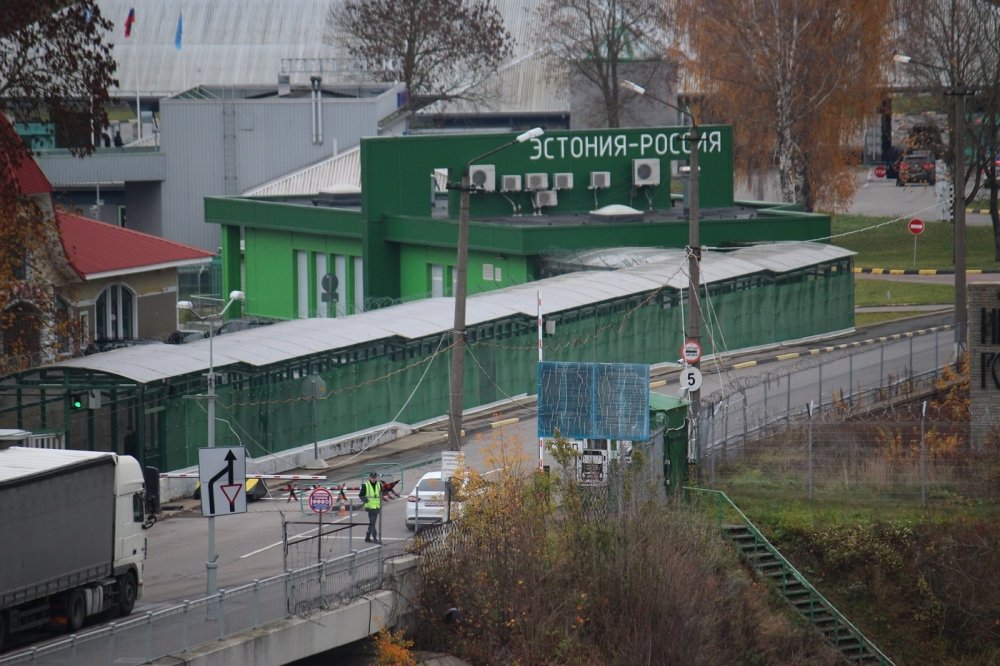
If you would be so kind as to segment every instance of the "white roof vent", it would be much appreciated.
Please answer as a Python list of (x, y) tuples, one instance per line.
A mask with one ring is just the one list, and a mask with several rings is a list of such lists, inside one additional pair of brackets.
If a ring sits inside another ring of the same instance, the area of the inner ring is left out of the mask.
[(616, 222), (640, 222), (644, 220), (643, 212), (628, 206), (620, 204), (611, 204), (590, 212), (590, 219), (594, 221), (607, 223)]

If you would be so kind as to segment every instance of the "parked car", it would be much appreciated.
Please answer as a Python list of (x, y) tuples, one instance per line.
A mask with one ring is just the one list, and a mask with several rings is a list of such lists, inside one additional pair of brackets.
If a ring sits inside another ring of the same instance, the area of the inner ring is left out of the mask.
[(898, 166), (896, 181), (896, 186), (904, 186), (910, 183), (922, 182), (933, 186), (936, 181), (936, 172), (934, 156), (928, 152), (913, 152), (903, 157)]
[[(407, 497), (406, 512), (406, 525), (408, 529), (415, 530), (418, 525), (427, 525), (443, 522), (450, 517), (447, 504), (445, 482), (440, 471), (425, 473), (410, 492)], [(459, 508), (456, 502), (452, 504), (452, 514), (457, 513)]]

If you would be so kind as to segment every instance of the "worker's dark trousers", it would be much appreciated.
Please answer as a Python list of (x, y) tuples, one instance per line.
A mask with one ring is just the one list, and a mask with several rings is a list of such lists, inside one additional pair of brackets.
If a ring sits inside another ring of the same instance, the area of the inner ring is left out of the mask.
[(366, 509), (369, 517), (369, 524), (365, 539), (367, 541), (378, 541), (377, 529), (376, 526), (380, 511), (377, 507), (376, 509)]

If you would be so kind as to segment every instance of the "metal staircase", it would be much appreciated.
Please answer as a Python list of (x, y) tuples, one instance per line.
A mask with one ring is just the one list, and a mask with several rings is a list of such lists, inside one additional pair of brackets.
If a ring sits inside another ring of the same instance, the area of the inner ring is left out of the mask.
[(689, 497), (698, 496), (702, 499), (715, 497), (718, 524), (724, 536), (739, 549), (741, 558), (800, 614), (824, 635), (825, 639), (852, 663), (893, 665), (892, 661), (856, 627), (847, 620), (763, 535), (726, 494), (720, 491), (685, 487)]

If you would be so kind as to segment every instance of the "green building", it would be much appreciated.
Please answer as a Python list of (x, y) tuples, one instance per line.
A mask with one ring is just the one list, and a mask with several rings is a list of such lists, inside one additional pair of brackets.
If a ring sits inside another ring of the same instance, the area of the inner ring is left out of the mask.
[[(687, 163), (690, 148), (685, 127), (550, 132), (506, 147), (479, 161), (474, 158), (511, 142), (513, 134), (471, 134), (363, 138), (360, 146), (361, 192), (352, 194), (325, 194), (286, 199), (206, 198), (206, 221), (222, 225), (223, 294), (237, 288), (247, 292), (246, 314), (280, 320), (340, 316), (398, 302), (451, 294), (455, 267), (460, 193), (448, 185), (458, 183), (471, 160), (470, 178), (480, 189), (470, 196), (468, 293), (472, 294), (529, 282), (547, 275), (545, 259), (580, 251), (622, 247), (686, 247), (690, 217), (684, 201), (684, 178), (673, 177), (674, 165)], [(718, 247), (827, 237), (830, 229), (829, 217), (773, 205), (733, 202), (732, 129), (726, 126), (701, 127), (699, 219), (702, 246)], [(324, 278), (327, 284), (335, 294), (324, 295)]]
[[(459, 180), (471, 158), (510, 142), (514, 134), (371, 138), (360, 144), (361, 193), (323, 193), (295, 200), (220, 198), (206, 200), (207, 221), (223, 225), (223, 294), (237, 288), (247, 292), (246, 314), (286, 321), (181, 344), (144, 345), (86, 356), (0, 378), (0, 426), (56, 434), (69, 449), (133, 450), (144, 463), (166, 471), (190, 468), (206, 440), (205, 376), (210, 367), (217, 377), (217, 446), (245, 446), (259, 472), (291, 467), (320, 441), (326, 457), (377, 444), (414, 424), (442, 417), (448, 411), (450, 351), (459, 194), (446, 185)], [(483, 189), (471, 197), (464, 408), (487, 405), (537, 391), (539, 293), (541, 293), (545, 360), (655, 364), (677, 360), (686, 335), (688, 210), (671, 180), (671, 162), (686, 162), (685, 128), (553, 132), (472, 162), (471, 180)], [(829, 244), (801, 241), (829, 236), (830, 218), (772, 204), (733, 202), (730, 129), (706, 126), (700, 184), (703, 309), (702, 343), (706, 355), (846, 330), (854, 326), (851, 252)], [(668, 475), (677, 484), (679, 457)]]

